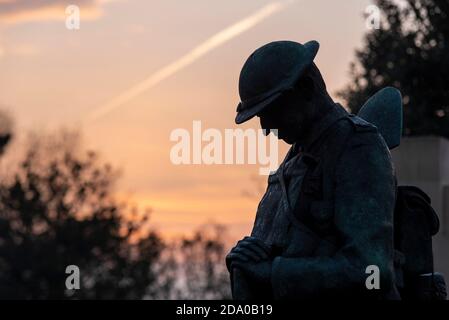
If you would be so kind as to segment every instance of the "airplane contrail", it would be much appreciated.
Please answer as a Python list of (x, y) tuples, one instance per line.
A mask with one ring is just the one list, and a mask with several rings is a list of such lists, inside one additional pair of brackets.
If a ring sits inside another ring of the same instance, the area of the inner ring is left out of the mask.
[(128, 89), (105, 104), (98, 107), (86, 118), (87, 122), (91, 122), (99, 119), (120, 107), (135, 97), (159, 83), (165, 79), (191, 64), (209, 52), (239, 35), (255, 26), (270, 16), (282, 10), (296, 0), (288, 0), (275, 2), (268, 4), (247, 17), (217, 33), (182, 56), (173, 62), (155, 72), (145, 79)]

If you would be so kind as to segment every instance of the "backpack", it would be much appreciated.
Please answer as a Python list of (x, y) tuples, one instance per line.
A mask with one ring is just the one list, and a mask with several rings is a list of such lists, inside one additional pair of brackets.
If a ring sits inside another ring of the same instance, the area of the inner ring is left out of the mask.
[(395, 249), (399, 254), (399, 261), (395, 261), (397, 284), (402, 300), (446, 300), (446, 288), (444, 277), (439, 273), (434, 272), (432, 245), (432, 237), (439, 231), (439, 220), (437, 215), (431, 205), (431, 199), (425, 192), (415, 186), (397, 186), (396, 202), (394, 216), (394, 243)]

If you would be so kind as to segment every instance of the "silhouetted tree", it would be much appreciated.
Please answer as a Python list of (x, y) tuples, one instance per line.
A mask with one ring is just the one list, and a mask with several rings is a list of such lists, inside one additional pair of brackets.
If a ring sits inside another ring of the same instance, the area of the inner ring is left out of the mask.
[(449, 138), (449, 1), (423, 0), (398, 1), (394, 0), (374, 0), (375, 4), (379, 7), (382, 14), (381, 27), (377, 30), (373, 30), (367, 33), (364, 40), (364, 47), (356, 52), (356, 62), (351, 65), (351, 83), (338, 94), (345, 99), (349, 108), (356, 113), (366, 100), (378, 90), (385, 86), (393, 86), (399, 89), (403, 95), (405, 124), (404, 135), (439, 135)]
[(5, 149), (7, 145), (10, 141), (12, 137), (12, 120), (10, 116), (5, 112), (1, 110), (0, 111), (0, 156), (3, 154)]
[[(148, 212), (140, 213), (125, 204), (119, 204), (113, 197), (114, 183), (119, 173), (100, 160), (95, 152), (82, 150), (78, 134), (70, 131), (62, 131), (54, 135), (33, 134), (22, 148), (23, 155), (16, 155), (20, 162), (10, 161), (6, 171), (0, 173), (0, 299), (166, 299), (230, 299), (228, 275), (224, 262), (225, 254), (225, 231), (223, 226), (205, 226), (191, 236), (165, 243), (147, 224)], [(65, 283), (67, 278), (66, 269), (70, 264), (80, 268), (80, 290), (67, 290)], [(12, 136), (11, 119), (0, 113), (0, 139), (5, 136), (3, 148)]]
[[(164, 246), (159, 236), (153, 231), (145, 232), (146, 213), (140, 219), (136, 211), (131, 219), (132, 210), (117, 203), (111, 195), (116, 173), (109, 165), (101, 163), (94, 152), (82, 152), (77, 146), (78, 136), (66, 132), (56, 136), (44, 138), (39, 135), (35, 136), (27, 148), (24, 157), (13, 174), (1, 172), (0, 193), (0, 298), (53, 299), (73, 298), (112, 299), (130, 299), (151, 298), (158, 275), (153, 268)], [(65, 285), (67, 265), (79, 266), (81, 285), (80, 290), (67, 290)]]
[(227, 252), (226, 244), (227, 240), (225, 227), (217, 224), (208, 224), (199, 229), (191, 237), (184, 237), (179, 241), (172, 244), (167, 261), (171, 266), (171, 271), (172, 279), (177, 279), (171, 285), (170, 298), (175, 299), (231, 299), (229, 275), (225, 265), (225, 256)]

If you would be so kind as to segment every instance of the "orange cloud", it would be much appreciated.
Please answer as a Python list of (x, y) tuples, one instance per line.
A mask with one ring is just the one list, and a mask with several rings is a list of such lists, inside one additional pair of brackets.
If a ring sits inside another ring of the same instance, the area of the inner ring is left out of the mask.
[(0, 0), (0, 22), (9, 23), (17, 23), (35, 21), (64, 20), (67, 16), (65, 10), (68, 5), (77, 5), (80, 9), (81, 19), (97, 19), (101, 14), (101, 5), (109, 0), (32, 0)]

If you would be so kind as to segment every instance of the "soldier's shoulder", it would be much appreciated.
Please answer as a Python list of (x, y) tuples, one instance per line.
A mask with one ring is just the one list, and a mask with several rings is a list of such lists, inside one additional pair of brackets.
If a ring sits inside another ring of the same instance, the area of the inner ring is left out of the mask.
[(377, 132), (377, 128), (372, 124), (357, 116), (352, 114), (348, 115), (348, 119), (351, 124), (356, 132)]
[[(371, 132), (376, 134), (378, 131), (376, 127), (372, 124), (357, 116), (352, 114), (349, 114), (342, 119), (347, 121), (338, 121), (336, 126), (332, 130), (334, 131), (333, 134), (341, 134), (352, 133), (352, 135), (359, 135), (359, 133), (367, 133)], [(361, 134), (364, 135), (366, 134)]]
[[(339, 135), (348, 137), (350, 139), (345, 139), (347, 140), (356, 142), (358, 140), (376, 139), (381, 138), (378, 131), (377, 127), (361, 118), (355, 115), (350, 114), (342, 119), (347, 121), (339, 121), (332, 131), (331, 136), (337, 136)], [(336, 138), (330, 138), (333, 139), (338, 139)]]
[(379, 132), (376, 126), (355, 115), (349, 115), (348, 118), (349, 121), (347, 121), (352, 128), (352, 134), (349, 140), (349, 144), (358, 147), (362, 145), (369, 146), (376, 149), (388, 149), (385, 142), (383, 138)]

